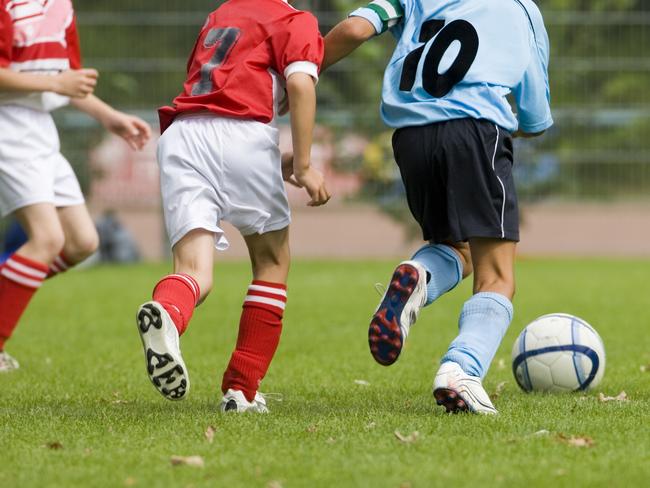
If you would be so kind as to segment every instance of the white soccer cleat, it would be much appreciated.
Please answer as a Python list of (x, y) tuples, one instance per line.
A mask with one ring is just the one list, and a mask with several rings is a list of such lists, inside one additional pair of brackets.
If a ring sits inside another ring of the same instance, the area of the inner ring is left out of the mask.
[(264, 413), (268, 413), (269, 411), (266, 404), (266, 400), (262, 394), (256, 393), (254, 400), (250, 402), (247, 400), (242, 391), (230, 389), (223, 396), (220, 406), (220, 410), (223, 412), (234, 412), (241, 413), (245, 412)]
[(140, 334), (144, 350), (147, 370), (151, 382), (164, 397), (170, 400), (179, 400), (185, 397), (190, 387), (190, 382), (186, 367), (180, 352), (178, 331), (167, 311), (158, 302), (152, 301), (141, 305), (136, 316), (138, 329)]
[(381, 364), (387, 366), (393, 364), (398, 358), (411, 327), (417, 319), (419, 312), (426, 302), (427, 295), (426, 280), (426, 270), (420, 263), (409, 260), (399, 264), (395, 270), (393, 276), (385, 293), (371, 320), (368, 336), (370, 351), (376, 361)]
[(0, 352), (0, 373), (7, 373), (19, 369), (19, 362), (7, 353), (3, 351), (4, 352)]
[(467, 375), (456, 362), (445, 362), (440, 367), (435, 377), (433, 394), (437, 401), (438, 405), (445, 406), (447, 412), (454, 413), (467, 411), (479, 414), (493, 415), (498, 413), (482, 385), (480, 378)]

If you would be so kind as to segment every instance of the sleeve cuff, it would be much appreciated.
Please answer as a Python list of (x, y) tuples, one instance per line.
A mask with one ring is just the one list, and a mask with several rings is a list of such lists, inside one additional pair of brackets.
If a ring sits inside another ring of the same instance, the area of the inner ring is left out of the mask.
[(544, 131), (553, 125), (554, 122), (551, 116), (549, 118), (542, 122), (535, 124), (525, 124), (519, 123), (519, 130), (526, 133), (538, 133)]
[(383, 32), (384, 25), (381, 19), (377, 13), (373, 10), (368, 8), (362, 7), (350, 13), (348, 17), (360, 17), (365, 19), (371, 23), (375, 29), (377, 36)]
[(313, 78), (315, 83), (317, 83), (319, 78), (318, 73), (318, 67), (315, 63), (307, 61), (297, 61), (290, 64), (285, 68), (284, 72), (284, 76), (285, 80), (288, 79), (291, 74), (298, 73), (304, 73), (309, 75)]

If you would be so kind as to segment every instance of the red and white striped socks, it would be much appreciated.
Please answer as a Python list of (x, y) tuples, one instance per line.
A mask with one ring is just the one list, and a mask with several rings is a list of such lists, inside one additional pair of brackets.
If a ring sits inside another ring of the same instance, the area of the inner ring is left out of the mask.
[(282, 284), (254, 280), (249, 287), (243, 306), (236, 348), (232, 355), (227, 369), (223, 376), (222, 389), (224, 393), (229, 389), (239, 390), (243, 392), (248, 401), (253, 401), (260, 383), (265, 376), (279, 343), (282, 327), (282, 320), (287, 298), (286, 286)]
[(184, 274), (171, 274), (161, 279), (155, 287), (153, 293), (153, 300), (161, 304), (169, 314), (177, 329), (180, 337), (185, 331), (200, 297), (200, 289), (198, 283), (190, 275)]
[(50, 266), (48, 272), (47, 277), (48, 279), (58, 274), (65, 272), (74, 265), (68, 262), (62, 251), (54, 260)]
[(0, 350), (4, 350), (4, 345), (13, 332), (19, 320), (32, 297), (48, 275), (49, 267), (45, 264), (23, 257), (14, 253), (3, 265), (0, 274)]

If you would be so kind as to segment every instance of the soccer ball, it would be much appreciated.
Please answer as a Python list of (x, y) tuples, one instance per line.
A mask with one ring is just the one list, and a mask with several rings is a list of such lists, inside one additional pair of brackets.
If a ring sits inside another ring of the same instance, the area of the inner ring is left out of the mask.
[(515, 342), (512, 351), (513, 371), (516, 381), (524, 391), (565, 392), (587, 390), (596, 387), (602, 379), (605, 369), (605, 352), (603, 343), (598, 333), (585, 321), (569, 314), (555, 313), (539, 317), (524, 329)]

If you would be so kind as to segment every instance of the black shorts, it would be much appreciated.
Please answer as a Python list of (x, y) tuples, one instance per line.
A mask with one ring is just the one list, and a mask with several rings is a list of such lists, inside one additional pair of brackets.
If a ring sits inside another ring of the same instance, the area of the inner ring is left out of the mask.
[(517, 198), (512, 174), (513, 158), (512, 136), (509, 132), (488, 121), (466, 118), (419, 126), (400, 128), (393, 134), (393, 146), (395, 158), (400, 170), (411, 212), (421, 227), (424, 239), (438, 243), (465, 241), (473, 237), (496, 238), (514, 241), (519, 241), (519, 220)]

